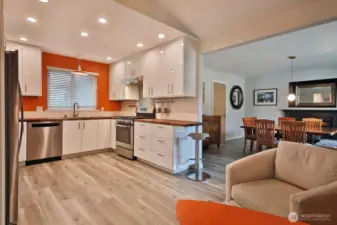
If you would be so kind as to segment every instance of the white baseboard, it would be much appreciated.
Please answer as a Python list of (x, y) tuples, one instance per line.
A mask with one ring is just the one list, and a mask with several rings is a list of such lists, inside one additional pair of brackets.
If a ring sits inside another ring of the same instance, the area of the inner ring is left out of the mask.
[(233, 140), (241, 138), (243, 138), (243, 136), (235, 136), (237, 137), (226, 138), (226, 141)]

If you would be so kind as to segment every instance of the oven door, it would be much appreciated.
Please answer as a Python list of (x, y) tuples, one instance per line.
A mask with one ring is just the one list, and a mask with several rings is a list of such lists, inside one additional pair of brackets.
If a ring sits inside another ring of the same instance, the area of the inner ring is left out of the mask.
[(134, 137), (133, 131), (134, 133), (133, 125), (130, 125), (116, 124), (116, 142), (117, 146), (119, 146), (133, 151), (134, 145), (133, 141)]

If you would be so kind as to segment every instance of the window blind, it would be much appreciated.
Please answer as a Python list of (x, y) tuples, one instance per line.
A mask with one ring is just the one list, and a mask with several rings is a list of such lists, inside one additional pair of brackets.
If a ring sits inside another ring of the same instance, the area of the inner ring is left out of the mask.
[(96, 110), (97, 102), (97, 76), (89, 75), (85, 76), (81, 75), (72, 75), (71, 71), (52, 69), (48, 69), (48, 109), (53, 110), (68, 110), (72, 109), (74, 103), (78, 102), (80, 106), (80, 109), (91, 110)]

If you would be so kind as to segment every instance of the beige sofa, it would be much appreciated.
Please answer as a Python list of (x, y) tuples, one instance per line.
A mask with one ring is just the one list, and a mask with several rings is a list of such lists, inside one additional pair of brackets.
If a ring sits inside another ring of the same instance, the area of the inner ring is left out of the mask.
[[(287, 217), (290, 212), (297, 212), (302, 218), (310, 216), (310, 224), (332, 224), (337, 225), (337, 151), (313, 146), (282, 141), (277, 148), (265, 151), (236, 161), (228, 165), (226, 169), (226, 203), (276, 215)], [(313, 219), (312, 215), (306, 214), (330, 214), (323, 217), (330, 217), (325, 221)]]

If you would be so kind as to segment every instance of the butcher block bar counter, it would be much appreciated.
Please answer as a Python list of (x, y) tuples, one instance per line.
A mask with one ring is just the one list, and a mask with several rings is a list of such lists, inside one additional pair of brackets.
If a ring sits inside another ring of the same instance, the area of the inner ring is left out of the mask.
[(158, 124), (173, 126), (189, 127), (194, 126), (198, 126), (203, 124), (202, 122), (186, 121), (175, 120), (159, 119), (136, 119), (137, 122), (149, 123)]

